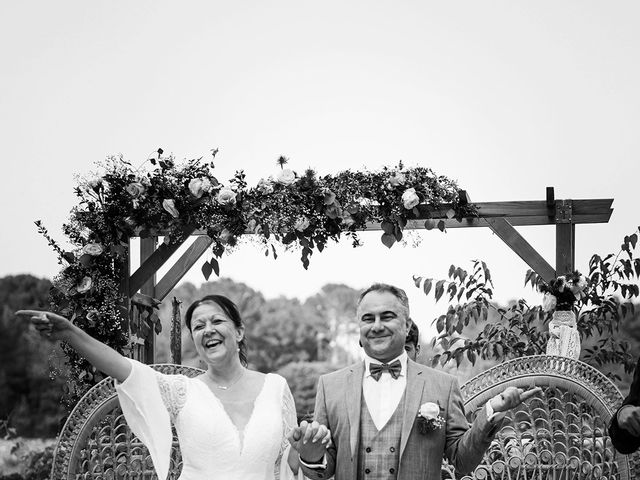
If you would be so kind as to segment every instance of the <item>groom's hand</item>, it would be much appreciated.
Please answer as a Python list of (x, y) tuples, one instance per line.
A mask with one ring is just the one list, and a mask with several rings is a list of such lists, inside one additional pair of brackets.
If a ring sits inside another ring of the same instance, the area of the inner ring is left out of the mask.
[(311, 423), (304, 421), (299, 426), (292, 429), (287, 438), (294, 449), (297, 450), (302, 461), (308, 464), (321, 464), (327, 448), (331, 440), (331, 434), (328, 428), (315, 421)]
[(506, 411), (516, 407), (529, 398), (542, 392), (541, 388), (537, 387), (527, 390), (515, 387), (507, 387), (502, 393), (494, 397), (490, 400), (493, 411), (497, 413)]

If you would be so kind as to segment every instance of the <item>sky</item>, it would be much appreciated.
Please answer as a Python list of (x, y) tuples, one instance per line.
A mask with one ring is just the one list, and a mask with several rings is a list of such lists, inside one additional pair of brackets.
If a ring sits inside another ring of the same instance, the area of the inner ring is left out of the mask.
[[(617, 251), (623, 237), (639, 226), (637, 183), (640, 148), (640, 64), (638, 60), (640, 3), (633, 1), (343, 1), (97, 1), (26, 1), (0, 3), (0, 129), (2, 141), (0, 276), (27, 273), (50, 278), (58, 271), (57, 259), (32, 222), (41, 218), (54, 238), (65, 244), (61, 228), (76, 200), (73, 190), (77, 176), (92, 175), (96, 162), (117, 153), (137, 165), (160, 146), (179, 160), (208, 155), (211, 148), (220, 148), (216, 163), (217, 177), (224, 183), (242, 168), (250, 185), (277, 171), (276, 159), (283, 154), (290, 159), (289, 167), (302, 173), (309, 166), (324, 175), (347, 169), (376, 169), (402, 161), (409, 166), (425, 166), (456, 180), (474, 201), (544, 200), (546, 186), (554, 186), (557, 199), (614, 198), (610, 223), (576, 227), (576, 267), (585, 271), (590, 254)], [(304, 299), (329, 281), (362, 288), (376, 280), (403, 286), (410, 295), (414, 319), (423, 330), (446, 307), (426, 298), (413, 286), (412, 275), (445, 278), (450, 264), (470, 268), (472, 258), (484, 259), (492, 270), (497, 301), (522, 297), (539, 302), (539, 295), (522, 286), (527, 265), (486, 228), (415, 232), (406, 246), (383, 247), (379, 232), (363, 234), (364, 246), (353, 250), (348, 240), (312, 256), (308, 272), (303, 269), (296, 252), (268, 260), (249, 243), (221, 260), (221, 275), (249, 284), (269, 297), (283, 295)], [(522, 226), (519, 231), (553, 266), (555, 257), (555, 228)], [(202, 282), (198, 264), (185, 280)]]

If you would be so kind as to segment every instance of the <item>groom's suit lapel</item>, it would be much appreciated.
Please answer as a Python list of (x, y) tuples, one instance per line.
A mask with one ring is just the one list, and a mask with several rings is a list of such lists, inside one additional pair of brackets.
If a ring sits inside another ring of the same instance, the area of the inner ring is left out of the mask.
[(407, 378), (405, 394), (405, 402), (401, 436), (400, 450), (399, 454), (401, 459), (407, 443), (407, 442), (420, 407), (420, 403), (425, 385), (425, 381), (422, 370), (412, 361), (408, 359), (407, 366)]
[(355, 457), (360, 425), (360, 411), (362, 403), (362, 388), (364, 372), (364, 362), (353, 365), (347, 374), (346, 381), (346, 387), (344, 391), (349, 423), (351, 457)]

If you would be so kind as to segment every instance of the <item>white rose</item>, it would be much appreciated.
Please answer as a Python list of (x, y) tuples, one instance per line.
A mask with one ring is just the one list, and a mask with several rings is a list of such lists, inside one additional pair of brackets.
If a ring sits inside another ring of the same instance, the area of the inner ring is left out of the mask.
[(212, 188), (212, 184), (208, 178), (195, 178), (190, 181), (188, 187), (192, 195), (197, 198), (201, 198), (203, 194), (210, 192)]
[(219, 192), (217, 196), (217, 200), (220, 204), (225, 205), (231, 205), (235, 204), (236, 200), (236, 193), (232, 190), (228, 188), (222, 188)]
[(587, 285), (587, 281), (585, 275), (580, 275), (577, 281), (576, 281), (569, 286), (570, 290), (574, 295), (578, 300), (584, 296), (585, 296), (584, 291)]
[(162, 203), (163, 208), (172, 216), (175, 218), (179, 218), (179, 213), (176, 207), (175, 208), (175, 203), (173, 199), (164, 199)]
[(344, 210), (343, 210), (341, 215), (342, 221), (342, 222), (345, 226), (349, 227), (355, 223), (355, 221), (352, 216), (348, 211)]
[(413, 208), (419, 204), (420, 200), (414, 188), (409, 188), (403, 193), (402, 197), (402, 201), (405, 209), (409, 210)]
[(97, 192), (98, 191), (102, 188), (102, 179), (100, 178), (96, 178), (89, 180), (87, 183), (88, 188), (89, 188)]
[(327, 188), (324, 192), (324, 205), (327, 206), (331, 205), (335, 202), (336, 198), (336, 197), (335, 193), (328, 189)]
[(439, 416), (440, 412), (440, 407), (436, 403), (430, 402), (422, 404), (419, 410), (419, 415), (427, 420), (431, 419), (435, 419)]
[(547, 312), (551, 311), (555, 309), (557, 304), (557, 298), (553, 295), (548, 292), (544, 294), (543, 298), (542, 307), (545, 312)]
[(301, 232), (308, 228), (310, 224), (310, 222), (308, 218), (304, 216), (299, 216), (301, 217), (298, 217), (294, 225), (294, 227), (296, 230)]
[(257, 187), (260, 192), (264, 194), (269, 194), (273, 192), (273, 186), (271, 181), (269, 180), (261, 179), (258, 183)]
[(394, 187), (400, 185), (404, 185), (404, 184), (406, 180), (405, 175), (401, 173), (394, 173), (394, 175), (389, 178), (389, 184)]
[(296, 179), (296, 175), (292, 170), (288, 169), (281, 169), (276, 176), (276, 181), (283, 185), (290, 185), (294, 183)]
[(146, 190), (145, 186), (138, 182), (134, 182), (127, 185), (126, 190), (133, 198), (138, 198), (143, 195)]
[(82, 250), (83, 255), (84, 254), (88, 254), (94, 256), (98, 256), (102, 254), (104, 250), (101, 244), (97, 243), (91, 243), (86, 245), (85, 245)]
[(233, 238), (233, 234), (227, 229), (225, 227), (220, 233), (219, 238), (221, 243), (226, 244)]
[(90, 290), (90, 289), (92, 285), (92, 278), (86, 276), (77, 284), (76, 289), (78, 293), (84, 293)]

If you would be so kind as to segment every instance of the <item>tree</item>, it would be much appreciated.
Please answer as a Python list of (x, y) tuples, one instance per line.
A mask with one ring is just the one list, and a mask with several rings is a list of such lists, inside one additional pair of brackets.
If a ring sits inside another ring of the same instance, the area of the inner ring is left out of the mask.
[(347, 365), (357, 358), (356, 350), (358, 347), (359, 329), (356, 317), (356, 307), (359, 291), (344, 284), (330, 284), (323, 285), (319, 293), (308, 298), (304, 305), (317, 313), (328, 324), (328, 337), (326, 343), (327, 354), (321, 355), (322, 359), (328, 361), (336, 367)]
[(67, 376), (66, 367), (59, 362), (55, 365), (53, 382), (50, 378), (50, 363), (62, 357), (61, 349), (56, 345), (44, 339), (30, 329), (29, 324), (16, 318), (14, 312), (19, 309), (46, 309), (51, 281), (27, 275), (0, 277), (0, 392), (0, 420), (8, 420), (9, 426), (22, 436), (32, 436), (51, 437), (56, 434), (65, 411), (60, 403)]
[(322, 339), (327, 337), (328, 325), (325, 318), (321, 317), (317, 312), (300, 303), (299, 299), (291, 299), (284, 297), (280, 297), (266, 301), (260, 321), (255, 323), (251, 329), (247, 329), (247, 337), (251, 349), (250, 364), (259, 371), (272, 372), (291, 362), (312, 361), (318, 361), (321, 348)]
[[(475, 259), (471, 273), (453, 265), (449, 269), (448, 278), (435, 281), (429, 278), (414, 277), (415, 284), (428, 296), (432, 291), (437, 301), (448, 296), (449, 304), (447, 312), (434, 320), (439, 335), (433, 339), (433, 346), (438, 346), (442, 352), (433, 356), (433, 364), (444, 364), (455, 359), (457, 366), (466, 359), (473, 364), (477, 358), (502, 360), (517, 357), (544, 353), (548, 337), (548, 323), (551, 319), (551, 312), (545, 312), (541, 306), (529, 306), (526, 301), (520, 300), (507, 308), (496, 307), (491, 301), (494, 288), (489, 268), (484, 262)], [(634, 301), (640, 294), (637, 280), (640, 276), (640, 259), (633, 256), (639, 235), (637, 231), (625, 237), (618, 253), (604, 256), (594, 255), (590, 259), (588, 276), (590, 287), (585, 298), (577, 300), (575, 307), (577, 314), (577, 327), (582, 339), (588, 339), (593, 343), (591, 347), (583, 349), (582, 357), (584, 361), (600, 368), (606, 365), (623, 365), (627, 373), (633, 370), (635, 363), (629, 342), (620, 335), (621, 320), (635, 312)], [(543, 285), (542, 279), (533, 271), (528, 271), (525, 277), (525, 285), (530, 284), (539, 291)], [(483, 326), (482, 330), (472, 339), (464, 336), (472, 322)], [(489, 321), (490, 309), (498, 314), (496, 320)]]
[(290, 388), (296, 404), (296, 411), (298, 416), (298, 420), (309, 419), (314, 410), (317, 385), (320, 376), (335, 370), (332, 366), (325, 362), (294, 362), (286, 365), (276, 372), (285, 378)]

